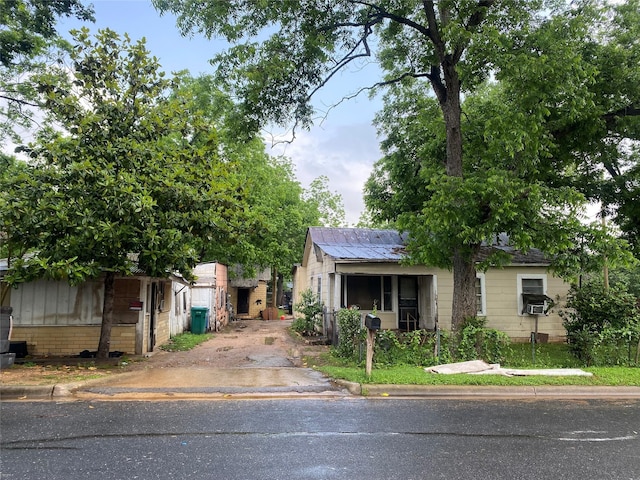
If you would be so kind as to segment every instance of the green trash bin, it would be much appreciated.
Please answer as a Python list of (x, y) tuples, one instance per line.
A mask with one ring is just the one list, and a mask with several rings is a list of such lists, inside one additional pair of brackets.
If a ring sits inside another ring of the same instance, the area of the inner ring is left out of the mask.
[(206, 332), (208, 311), (208, 307), (191, 307), (191, 333), (196, 334), (202, 334)]

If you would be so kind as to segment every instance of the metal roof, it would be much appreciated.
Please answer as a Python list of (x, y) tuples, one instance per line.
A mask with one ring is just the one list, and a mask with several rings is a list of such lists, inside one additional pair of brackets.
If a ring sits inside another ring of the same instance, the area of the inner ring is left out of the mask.
[(337, 260), (384, 262), (396, 262), (402, 259), (405, 253), (403, 236), (393, 230), (386, 230), (351, 228), (335, 228), (309, 227), (309, 233), (312, 243), (323, 252)]
[[(312, 243), (318, 255), (318, 249), (338, 261), (399, 262), (406, 254), (406, 248), (407, 235), (394, 230), (348, 228), (310, 227), (308, 231)], [(549, 265), (549, 261), (539, 249), (532, 248), (525, 254), (508, 245), (508, 236), (503, 234), (496, 237), (492, 246), (483, 246), (480, 258), (485, 258), (494, 249), (500, 249), (512, 255), (512, 264)]]

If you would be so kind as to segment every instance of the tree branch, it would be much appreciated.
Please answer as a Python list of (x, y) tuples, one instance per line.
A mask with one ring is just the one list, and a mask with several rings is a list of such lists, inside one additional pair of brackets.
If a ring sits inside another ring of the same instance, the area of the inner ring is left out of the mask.
[(28, 101), (22, 99), (16, 98), (2, 94), (0, 94), (0, 99), (3, 99), (9, 101), (7, 102), (19, 103), (17, 104), (33, 107), (39, 107), (42, 105), (35, 104)]
[(602, 117), (605, 121), (608, 126), (622, 117), (640, 116), (640, 107), (634, 104), (630, 104), (617, 110), (603, 115)]
[[(474, 13), (470, 17), (465, 29), (469, 32), (473, 30), (477, 27), (486, 19), (486, 10), (495, 4), (497, 0), (479, 0)], [(458, 45), (453, 53), (453, 63), (457, 65), (469, 43), (468, 41), (461, 45)]]
[(385, 9), (380, 6), (367, 1), (353, 0), (352, 3), (354, 4), (368, 7), (378, 13), (375, 13), (368, 16), (373, 20), (371, 24), (380, 23), (384, 19), (388, 19), (412, 28), (424, 35), (429, 36), (428, 28), (425, 28), (424, 25), (418, 23), (408, 18), (397, 15)]
[(374, 90), (378, 88), (399, 83), (407, 78), (429, 78), (429, 74), (423, 73), (406, 72), (392, 79), (374, 83), (373, 85), (362, 87), (355, 92), (342, 98), (337, 102), (328, 108), (323, 118), (326, 118), (329, 112), (340, 105), (344, 102), (357, 97), (364, 92)]

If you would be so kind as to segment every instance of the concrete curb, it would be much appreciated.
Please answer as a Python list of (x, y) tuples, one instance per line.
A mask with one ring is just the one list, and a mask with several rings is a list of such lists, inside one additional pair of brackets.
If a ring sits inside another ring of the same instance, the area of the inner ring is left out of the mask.
[(22, 400), (51, 399), (53, 396), (57, 385), (30, 386), (13, 385), (0, 386), (0, 400), (14, 400), (18, 399)]
[(550, 386), (495, 387), (487, 386), (432, 386), (410, 385), (360, 385), (362, 394), (371, 397), (404, 397), (427, 398), (453, 398), (476, 399), (499, 398), (527, 398), (534, 399), (553, 398), (576, 399), (607, 398), (617, 398), (640, 399), (640, 387), (616, 387)]
[[(363, 384), (335, 379), (334, 384), (352, 395), (373, 398), (458, 399), (472, 400), (503, 399), (640, 399), (640, 387), (610, 387), (558, 386), (525, 386), (521, 387), (461, 386), (393, 385)], [(130, 391), (116, 390), (103, 395), (91, 391), (81, 392), (82, 388), (96, 382), (91, 381), (82, 383), (35, 386), (0, 386), (0, 400), (43, 400), (85, 398), (118, 400), (133, 399), (180, 399), (281, 398), (324, 398), (345, 396), (339, 392), (294, 390), (255, 390), (251, 389), (231, 391), (197, 391), (186, 389), (162, 389), (146, 392), (135, 389)]]

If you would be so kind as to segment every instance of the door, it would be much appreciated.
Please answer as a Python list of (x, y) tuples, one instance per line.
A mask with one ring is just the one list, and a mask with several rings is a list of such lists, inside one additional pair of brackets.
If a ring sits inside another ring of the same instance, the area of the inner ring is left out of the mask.
[(249, 314), (249, 303), (250, 289), (246, 288), (238, 288), (238, 297), (237, 314), (241, 315), (245, 315)]
[(399, 277), (399, 286), (398, 290), (399, 300), (399, 316), (398, 323), (400, 331), (406, 331), (417, 330), (419, 327), (418, 300), (418, 283), (416, 277)]

